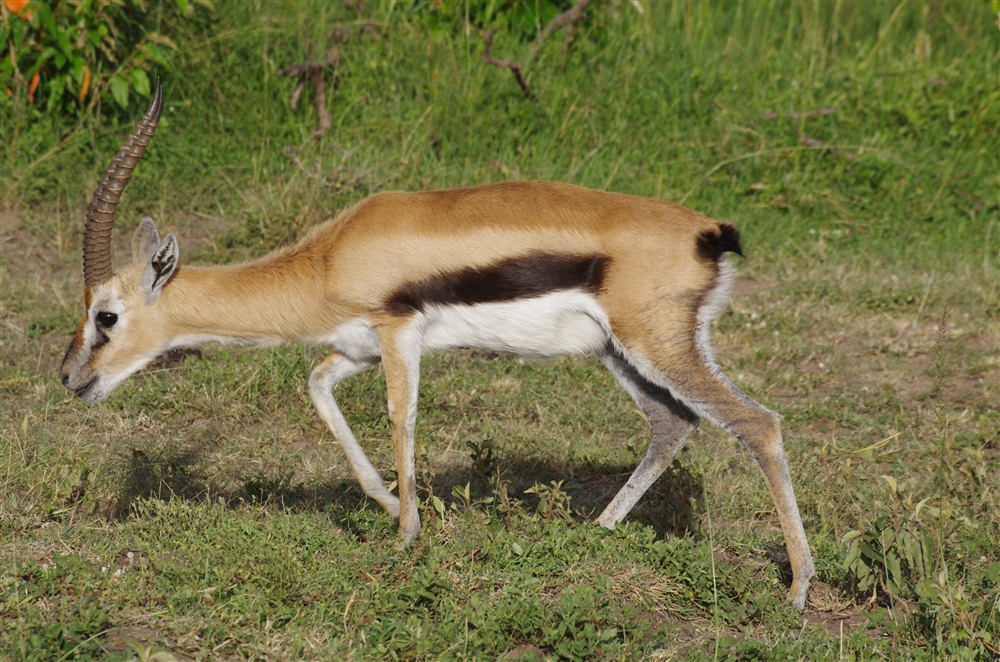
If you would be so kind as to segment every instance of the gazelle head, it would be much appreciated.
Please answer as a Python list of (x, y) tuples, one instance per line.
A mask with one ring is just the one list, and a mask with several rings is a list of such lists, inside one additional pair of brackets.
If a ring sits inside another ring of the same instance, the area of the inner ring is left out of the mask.
[(161, 241), (153, 220), (146, 216), (133, 237), (131, 262), (114, 273), (111, 266), (111, 237), (116, 208), (129, 177), (156, 129), (162, 108), (163, 98), (162, 87), (158, 81), (150, 108), (111, 162), (96, 189), (87, 214), (84, 233), (83, 256), (85, 314), (63, 360), (60, 371), (62, 384), (87, 401), (101, 401), (119, 384), (168, 348), (169, 338), (157, 319), (156, 305), (162, 291), (177, 268), (179, 253), (173, 234)]

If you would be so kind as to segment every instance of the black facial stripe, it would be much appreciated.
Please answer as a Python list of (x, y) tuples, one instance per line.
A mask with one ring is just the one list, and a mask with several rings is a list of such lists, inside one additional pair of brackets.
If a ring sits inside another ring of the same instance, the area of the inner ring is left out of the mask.
[(108, 336), (102, 331), (98, 329), (97, 334), (97, 338), (91, 346), (91, 350), (96, 350), (102, 347), (109, 342)]
[(610, 258), (603, 255), (579, 255), (536, 253), (510, 258), (489, 266), (466, 268), (402, 286), (392, 293), (385, 301), (385, 309), (392, 314), (407, 314), (422, 310), (427, 304), (448, 305), (462, 304), (469, 305), (492, 302), (501, 302), (540, 296), (552, 292), (579, 288), (594, 294), (600, 290)]

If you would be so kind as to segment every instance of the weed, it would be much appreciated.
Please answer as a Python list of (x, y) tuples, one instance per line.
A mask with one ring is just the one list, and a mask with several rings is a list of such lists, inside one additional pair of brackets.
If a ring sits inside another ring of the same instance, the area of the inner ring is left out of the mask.
[(562, 490), (563, 481), (552, 481), (548, 486), (537, 483), (524, 492), (528, 494), (535, 494), (538, 498), (537, 511), (544, 521), (549, 522), (555, 519), (571, 517), (570, 496)]
[[(51, 563), (39, 566), (33, 564), (15, 565), (11, 572), (3, 575), (3, 588), (11, 603), (23, 605), (23, 616), (13, 626), (9, 641), (15, 645), (5, 649), (14, 660), (86, 659), (101, 652), (101, 641), (111, 621), (108, 610), (88, 594), (99, 584), (97, 569), (89, 562), (73, 554), (56, 556)], [(62, 616), (53, 622), (46, 608), (38, 608), (53, 600)]]

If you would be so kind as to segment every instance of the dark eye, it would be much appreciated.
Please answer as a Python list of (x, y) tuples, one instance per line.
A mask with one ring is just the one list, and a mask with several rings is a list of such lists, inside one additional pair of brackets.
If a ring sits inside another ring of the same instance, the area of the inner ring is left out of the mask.
[(118, 319), (116, 314), (108, 312), (99, 312), (97, 315), (97, 323), (104, 328), (110, 328), (114, 326)]

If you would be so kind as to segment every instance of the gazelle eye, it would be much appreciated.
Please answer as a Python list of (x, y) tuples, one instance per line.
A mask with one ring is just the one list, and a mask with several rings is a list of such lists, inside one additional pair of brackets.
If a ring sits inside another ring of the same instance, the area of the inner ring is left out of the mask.
[(110, 328), (114, 326), (118, 319), (118, 317), (115, 313), (105, 312), (99, 312), (97, 315), (97, 323), (104, 328)]

